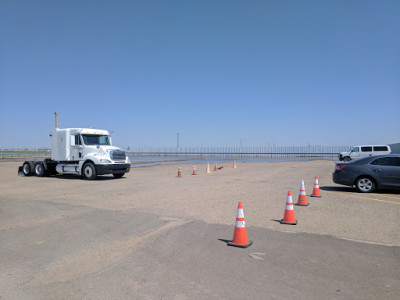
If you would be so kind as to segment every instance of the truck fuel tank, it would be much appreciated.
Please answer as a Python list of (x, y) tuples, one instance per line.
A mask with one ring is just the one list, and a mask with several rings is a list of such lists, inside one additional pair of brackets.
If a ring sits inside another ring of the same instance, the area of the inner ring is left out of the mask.
[(58, 164), (57, 163), (56, 168), (57, 173), (62, 174), (79, 174), (79, 165), (71, 164)]

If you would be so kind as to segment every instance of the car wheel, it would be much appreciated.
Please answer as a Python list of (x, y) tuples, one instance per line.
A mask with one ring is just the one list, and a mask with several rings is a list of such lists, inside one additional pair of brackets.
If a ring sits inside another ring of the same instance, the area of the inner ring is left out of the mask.
[(82, 174), (85, 179), (90, 180), (96, 179), (97, 175), (95, 167), (92, 163), (85, 163), (82, 170)]
[(358, 192), (365, 193), (373, 192), (375, 189), (375, 184), (373, 180), (371, 178), (367, 177), (361, 177), (357, 179), (356, 183), (356, 187), (358, 191)]
[(35, 175), (39, 177), (43, 177), (45, 173), (45, 171), (44, 166), (42, 162), (37, 162), (39, 163), (36, 163), (34, 170)]
[(348, 162), (352, 160), (351, 159), (350, 157), (346, 157), (342, 160), (344, 160), (344, 162)]

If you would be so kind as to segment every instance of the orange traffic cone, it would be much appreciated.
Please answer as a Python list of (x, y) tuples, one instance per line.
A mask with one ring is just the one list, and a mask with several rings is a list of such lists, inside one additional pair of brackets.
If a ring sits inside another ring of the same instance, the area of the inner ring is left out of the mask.
[(217, 164), (215, 164), (214, 171), (218, 171)]
[(193, 168), (193, 172), (192, 175), (197, 175), (196, 168), (194, 164)]
[(243, 210), (241, 202), (239, 202), (238, 205), (237, 215), (236, 222), (233, 239), (232, 241), (227, 243), (228, 245), (242, 248), (246, 248), (250, 246), (253, 242), (248, 240), (245, 226), (245, 222)]
[(234, 159), (233, 168), (237, 168), (236, 161)]
[(292, 195), (290, 191), (289, 190), (287, 198), (285, 211), (284, 214), (284, 218), (279, 222), (282, 224), (296, 225), (297, 224), (297, 220), (295, 218), (293, 207)]
[(318, 179), (316, 175), (315, 178), (315, 179), (313, 191), (311, 197), (321, 197), (319, 188)]
[(180, 166), (178, 169), (178, 177), (182, 177), (182, 173), (181, 168)]
[(298, 199), (298, 202), (294, 205), (303, 206), (307, 206), (310, 204), (306, 202), (308, 201), (307, 200), (305, 188), (304, 182), (302, 179), (301, 184), (300, 191)]
[(209, 174), (210, 172), (210, 167), (208, 162), (207, 164), (206, 173)]

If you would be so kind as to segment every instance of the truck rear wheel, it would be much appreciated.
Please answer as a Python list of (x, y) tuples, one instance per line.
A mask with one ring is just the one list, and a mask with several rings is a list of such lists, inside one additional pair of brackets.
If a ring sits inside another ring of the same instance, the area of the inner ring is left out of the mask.
[(35, 166), (34, 171), (35, 175), (39, 177), (43, 177), (45, 174), (45, 170), (44, 166), (42, 162), (37, 162)]
[(33, 162), (31, 161), (25, 161), (23, 165), (22, 170), (24, 176), (30, 176), (34, 174), (34, 166), (35, 166)]
[(93, 163), (87, 162), (89, 163), (85, 163), (82, 170), (82, 174), (84, 178), (88, 180), (92, 180), (97, 178), (97, 175), (95, 167)]

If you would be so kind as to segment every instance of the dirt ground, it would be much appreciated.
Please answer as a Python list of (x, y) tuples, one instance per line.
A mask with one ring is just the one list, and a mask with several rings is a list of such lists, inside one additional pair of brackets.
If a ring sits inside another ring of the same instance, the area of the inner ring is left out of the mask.
[[(399, 263), (400, 229), (400, 194), (397, 190), (370, 194), (358, 194), (355, 189), (334, 184), (331, 178), (335, 163), (331, 161), (274, 162), (237, 163), (237, 169), (230, 164), (215, 172), (210, 161), (211, 174), (206, 174), (206, 164), (196, 165), (198, 175), (192, 175), (193, 165), (164, 165), (134, 168), (124, 178), (115, 179), (111, 176), (103, 176), (94, 181), (87, 181), (75, 176), (35, 177), (19, 177), (17, 171), (20, 162), (3, 160), (0, 164), (0, 253), (4, 259), (0, 266), (0, 299), (47, 299), (56, 296), (61, 299), (104, 298), (114, 297), (131, 299), (250, 298), (264, 298), (267, 292), (274, 298), (298, 298), (319, 299), (323, 292), (326, 297), (362, 298), (382, 295), (389, 299), (394, 298), (400, 287), (398, 268), (390, 268)], [(248, 237), (255, 243), (245, 253), (223, 247), (221, 242), (232, 237), (239, 200), (243, 205)], [(294, 206), (297, 226), (283, 225), (277, 222), (283, 217), (288, 190), (293, 193), (293, 203), (297, 202), (301, 180), (305, 182), (307, 198), (310, 205), (306, 207)], [(276, 272), (283, 267), (282, 284), (292, 268), (283, 258), (289, 254), (293, 256), (306, 253), (308, 264), (298, 263), (294, 274), (300, 279), (282, 293)], [(221, 275), (232, 266), (229, 256), (248, 271), (241, 275), (248, 276), (253, 293), (245, 293), (246, 287), (236, 294), (231, 294), (235, 286), (240, 286), (231, 275)], [(315, 175), (319, 180), (321, 198), (311, 197)], [(263, 287), (255, 282), (260, 276), (270, 283)], [(264, 265), (249, 267), (248, 257)], [(203, 274), (205, 265), (218, 267)], [(177, 178), (178, 167), (182, 168), (183, 178)], [(111, 290), (103, 290), (109, 281)], [(171, 268), (179, 272), (170, 274)], [(303, 279), (306, 274), (313, 279)], [(158, 244), (165, 247), (158, 249)]]
[[(111, 176), (104, 176), (95, 181), (86, 181), (74, 176), (60, 176), (43, 178), (29, 177), (17, 177), (16, 172), (19, 162), (4, 162), (0, 164), (0, 178), (1, 198), (33, 199), (113, 210), (128, 210), (171, 217), (188, 218), (202, 220), (209, 223), (234, 225), (238, 201), (242, 202), (247, 226), (257, 226), (282, 231), (303, 232), (334, 236), (338, 238), (400, 246), (400, 193), (391, 191), (377, 194), (359, 194), (352, 188), (333, 184), (331, 177), (335, 163), (330, 161), (303, 161), (301, 162), (282, 162), (238, 163), (236, 169), (226, 163), (222, 170), (215, 172), (211, 163), (211, 173), (206, 175), (206, 165), (196, 165), (198, 175), (192, 176), (193, 165), (181, 165), (183, 178), (177, 178), (178, 165), (163, 165), (141, 168), (133, 168), (122, 180), (116, 180)], [(282, 219), (288, 191), (293, 193), (293, 203), (297, 202), (301, 180), (305, 181), (308, 207), (295, 207), (295, 215), (298, 220), (298, 226), (283, 226), (275, 220)], [(315, 176), (318, 176), (321, 198), (309, 197), (312, 192)]]

